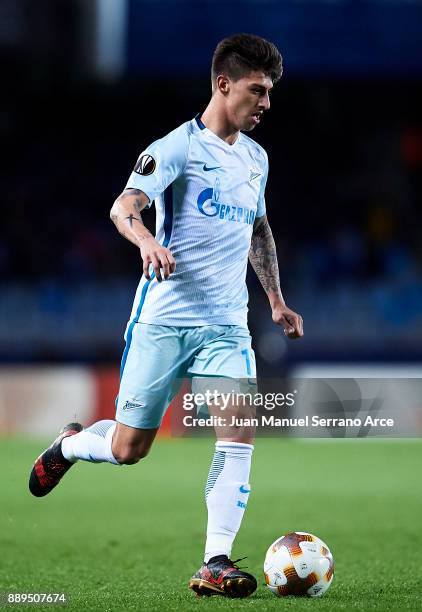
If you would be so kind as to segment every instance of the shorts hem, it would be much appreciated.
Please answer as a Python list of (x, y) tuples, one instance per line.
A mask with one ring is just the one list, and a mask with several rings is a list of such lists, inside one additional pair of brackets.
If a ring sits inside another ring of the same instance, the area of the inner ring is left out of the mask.
[(210, 318), (206, 320), (200, 319), (193, 321), (188, 321), (177, 319), (170, 319), (150, 317), (143, 317), (141, 316), (138, 321), (140, 323), (156, 325), (161, 325), (167, 327), (172, 327), (189, 328), (211, 326), (217, 325), (228, 326), (237, 326), (248, 329), (247, 320), (243, 319), (223, 319), (219, 317)]
[(162, 423), (161, 421), (160, 424), (156, 425), (147, 425), (149, 426), (143, 425), (134, 425), (133, 423), (125, 422), (119, 418), (118, 419), (117, 414), (115, 418), (116, 422), (126, 426), (128, 426), (135, 429), (148, 430), (155, 429), (159, 429)]

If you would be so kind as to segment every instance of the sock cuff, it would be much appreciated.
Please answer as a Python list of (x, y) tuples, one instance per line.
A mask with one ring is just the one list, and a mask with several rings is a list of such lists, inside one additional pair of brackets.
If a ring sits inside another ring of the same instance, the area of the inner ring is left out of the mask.
[(105, 438), (107, 434), (111, 427), (115, 426), (116, 421), (109, 419), (106, 419), (95, 422), (84, 430)]
[(247, 455), (252, 455), (255, 445), (237, 442), (220, 441), (216, 441), (215, 448), (216, 452), (221, 451), (219, 452), (224, 452), (232, 454)]
[(106, 442), (107, 440), (108, 456), (108, 461), (113, 464), (117, 465), (121, 465), (116, 459), (113, 454), (112, 451), (112, 437), (118, 423), (114, 422), (113, 421), (113, 425), (109, 427), (107, 431), (105, 437)]

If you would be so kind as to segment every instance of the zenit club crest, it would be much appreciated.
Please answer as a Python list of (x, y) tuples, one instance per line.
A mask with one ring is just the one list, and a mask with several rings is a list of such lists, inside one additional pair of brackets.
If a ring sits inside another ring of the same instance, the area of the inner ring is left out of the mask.
[(261, 174), (262, 173), (257, 171), (253, 168), (250, 169), (249, 182), (251, 182), (255, 179), (261, 175)]
[(149, 175), (153, 173), (156, 167), (156, 163), (153, 157), (149, 153), (141, 156), (134, 167), (134, 171), (139, 174), (145, 176)]

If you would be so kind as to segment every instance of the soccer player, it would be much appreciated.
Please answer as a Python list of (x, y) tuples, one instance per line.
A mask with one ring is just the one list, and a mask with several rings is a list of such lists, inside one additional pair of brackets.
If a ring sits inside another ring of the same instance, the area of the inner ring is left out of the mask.
[[(125, 335), (126, 343), (121, 365), (121, 379), (115, 420), (102, 420), (85, 429), (78, 423), (67, 424), (52, 445), (36, 460), (30, 476), (30, 492), (40, 497), (49, 493), (77, 460), (134, 465), (149, 452), (165, 412), (183, 377), (187, 376), (202, 381), (207, 377), (219, 377), (235, 381), (256, 377), (254, 354), (247, 324), (247, 301), (246, 274), (248, 257), (268, 297), (274, 323), (281, 326), (289, 339), (303, 336), (302, 318), (286, 306), (281, 293), (275, 245), (266, 214), (264, 193), (268, 174), (268, 158), (264, 149), (244, 133), (255, 129), (270, 106), (270, 91), (282, 75), (282, 59), (275, 45), (255, 35), (239, 34), (222, 40), (214, 52), (212, 63), (212, 96), (205, 111), (147, 147), (141, 154), (125, 188), (111, 209), (111, 218), (121, 234), (139, 248), (143, 263), (143, 275), (139, 284)], [(246, 427), (216, 428), (217, 440), (205, 490), (208, 518), (204, 563), (188, 584), (199, 595), (219, 594), (234, 597), (247, 597), (256, 589), (256, 579), (242, 570), (230, 558), (233, 541), (240, 527), (250, 491), (249, 477), (253, 447), (253, 429)], [(156, 207), (156, 237), (152, 236), (143, 224), (140, 213), (154, 202)]]

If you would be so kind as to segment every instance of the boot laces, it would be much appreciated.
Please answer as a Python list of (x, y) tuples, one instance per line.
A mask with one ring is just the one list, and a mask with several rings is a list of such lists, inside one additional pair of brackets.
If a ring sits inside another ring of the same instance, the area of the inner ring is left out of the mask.
[(237, 569), (242, 569), (248, 567), (248, 566), (239, 567), (237, 564), (238, 562), (242, 561), (248, 557), (244, 557), (234, 560), (228, 559), (228, 563), (230, 564)]

